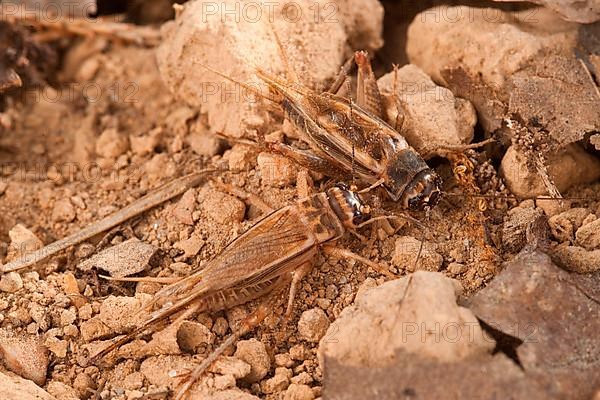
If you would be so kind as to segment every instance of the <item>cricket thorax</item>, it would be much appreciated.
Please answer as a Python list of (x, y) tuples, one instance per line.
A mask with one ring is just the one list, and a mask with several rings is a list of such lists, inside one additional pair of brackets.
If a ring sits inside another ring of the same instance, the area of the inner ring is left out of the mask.
[(300, 212), (306, 218), (306, 222), (315, 236), (318, 243), (322, 243), (339, 238), (344, 234), (345, 229), (342, 223), (331, 208), (328, 201), (326, 193), (318, 193), (299, 201)]
[(319, 193), (303, 200), (300, 200), (298, 204), (318, 242), (323, 243), (341, 238), (348, 229), (355, 229), (362, 223), (370, 218), (370, 209), (363, 201), (358, 194), (350, 190), (344, 184), (339, 184), (323, 193)]

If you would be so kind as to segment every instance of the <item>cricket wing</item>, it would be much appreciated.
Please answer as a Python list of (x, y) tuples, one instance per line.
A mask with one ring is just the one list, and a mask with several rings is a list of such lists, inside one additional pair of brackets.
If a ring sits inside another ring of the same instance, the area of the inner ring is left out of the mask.
[(202, 269), (179, 281), (166, 286), (156, 293), (153, 303), (159, 300), (173, 304), (179, 304), (182, 300), (186, 304), (202, 296), (207, 296), (213, 293), (234, 287), (241, 287), (246, 284), (257, 284), (292, 270), (299, 265), (311, 259), (317, 251), (315, 239), (307, 230), (295, 207), (289, 206), (276, 211), (268, 215), (243, 234), (228, 244), (224, 250), (212, 260)]

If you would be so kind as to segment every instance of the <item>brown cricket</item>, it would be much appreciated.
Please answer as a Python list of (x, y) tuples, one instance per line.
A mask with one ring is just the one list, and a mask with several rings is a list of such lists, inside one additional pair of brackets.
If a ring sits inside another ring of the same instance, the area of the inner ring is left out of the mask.
[[(294, 298), (301, 280), (312, 268), (313, 259), (319, 251), (340, 257), (354, 258), (389, 276), (391, 274), (374, 263), (345, 249), (335, 247), (335, 242), (348, 231), (354, 232), (359, 228), (375, 220), (388, 217), (371, 217), (369, 208), (358, 194), (343, 184), (338, 184), (325, 192), (317, 193), (299, 200), (293, 204), (269, 213), (247, 231), (228, 244), (223, 251), (201, 269), (162, 288), (144, 308), (151, 309), (158, 303), (166, 304), (150, 318), (143, 322), (141, 326), (93, 356), (91, 360), (96, 360), (143, 333), (157, 328), (158, 323), (179, 313), (177, 320), (184, 319), (197, 312), (215, 312), (254, 300), (269, 294), (276, 294), (289, 287), (289, 296), (286, 315), (291, 313)], [(275, 296), (271, 296), (257, 308), (223, 344), (206, 358), (190, 375), (180, 388), (175, 398), (180, 400), (193, 383), (225, 349), (260, 323), (267, 315), (271, 308), (270, 303)], [(145, 281), (153, 278), (126, 278), (115, 280), (128, 281)]]
[[(405, 209), (428, 209), (436, 205), (441, 196), (441, 179), (399, 132), (383, 120), (383, 107), (380, 92), (366, 52), (358, 51), (344, 66), (339, 76), (326, 93), (318, 93), (303, 85), (290, 65), (277, 33), (273, 31), (286, 71), (287, 81), (257, 67), (256, 74), (269, 88), (271, 94), (265, 95), (253, 88), (207, 66), (204, 67), (224, 78), (241, 85), (262, 97), (279, 104), (300, 136), (300, 140), (309, 145), (310, 149), (304, 150), (282, 143), (265, 143), (269, 150), (284, 155), (312, 171), (319, 172), (327, 176), (344, 179), (357, 177), (371, 189), (380, 186), (384, 188), (389, 198)], [(342, 87), (354, 61), (358, 67), (356, 102), (337, 94)]]

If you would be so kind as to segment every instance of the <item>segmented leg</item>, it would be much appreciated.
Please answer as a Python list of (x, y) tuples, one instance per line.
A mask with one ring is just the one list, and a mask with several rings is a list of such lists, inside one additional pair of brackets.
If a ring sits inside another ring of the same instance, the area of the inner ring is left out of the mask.
[(281, 278), (272, 294), (262, 301), (255, 311), (245, 318), (240, 324), (237, 330), (232, 333), (222, 344), (209, 355), (191, 372), (178, 390), (174, 398), (176, 400), (183, 400), (188, 391), (194, 383), (218, 357), (224, 353), (227, 348), (235, 343), (238, 339), (258, 326), (273, 310), (275, 305), (279, 299), (282, 289), (286, 287), (290, 282), (292, 278), (290, 275)]
[(323, 251), (324, 253), (334, 257), (341, 258), (353, 259), (362, 263), (370, 267), (379, 273), (386, 276), (390, 278), (396, 278), (396, 276), (392, 273), (385, 267), (378, 264), (366, 258), (354, 253), (349, 250), (342, 248), (330, 246), (323, 246)]
[(362, 108), (383, 119), (383, 106), (381, 94), (377, 85), (377, 81), (372, 69), (370, 61), (366, 52), (362, 51), (357, 51), (354, 58), (358, 68), (357, 89), (356, 98), (357, 104)]
[(279, 143), (270, 143), (268, 147), (271, 151), (282, 155), (292, 160), (298, 164), (314, 172), (318, 172), (330, 177), (334, 176), (341, 177), (348, 176), (343, 171), (338, 170), (326, 159), (321, 157), (311, 150), (307, 150), (297, 149), (285, 144)]
[(111, 281), (124, 282), (145, 282), (149, 283), (170, 284), (179, 281), (182, 277), (127, 277), (117, 278), (104, 275), (98, 275), (103, 279)]
[(297, 174), (296, 183), (297, 194), (299, 199), (301, 199), (309, 197), (312, 191), (313, 183), (311, 178), (306, 168), (302, 168)]
[(299, 268), (293, 272), (293, 276), (290, 288), (287, 306), (285, 313), (285, 317), (288, 318), (290, 317), (293, 310), (293, 303), (298, 290), (300, 284), (303, 278), (311, 271), (313, 266), (311, 261), (304, 264)]
[(340, 90), (347, 79), (348, 75), (351, 73), (353, 68), (355, 67), (354, 56), (350, 56), (341, 68), (340, 72), (334, 81), (328, 89), (326, 93), (337, 94)]
[(404, 125), (405, 119), (404, 111), (401, 108), (401, 100), (397, 94), (398, 92), (397, 88), (398, 84), (398, 66), (394, 64), (394, 70), (392, 90), (392, 95), (394, 100), (394, 104), (396, 108), (396, 115), (394, 123), (394, 129), (398, 132), (400, 132)]

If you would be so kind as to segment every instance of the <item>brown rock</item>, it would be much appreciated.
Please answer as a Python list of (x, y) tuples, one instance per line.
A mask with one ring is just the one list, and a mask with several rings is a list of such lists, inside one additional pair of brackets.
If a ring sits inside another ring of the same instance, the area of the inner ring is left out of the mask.
[(23, 281), (19, 273), (15, 272), (10, 272), (2, 275), (0, 279), (0, 292), (14, 293), (18, 291), (23, 288)]
[(58, 399), (63, 400), (80, 400), (78, 395), (76, 391), (71, 387), (57, 380), (53, 380), (48, 383), (47, 387), (47, 391), (53, 396), (54, 396)]
[(559, 214), (551, 216), (548, 221), (549, 226), (552, 234), (558, 242), (570, 241), (574, 240), (576, 231), (582, 224), (584, 220), (590, 213), (589, 209), (578, 207), (574, 207)]
[(321, 363), (326, 357), (335, 358), (345, 365), (379, 367), (386, 366), (393, 361), (397, 350), (428, 356), (443, 362), (455, 362), (481, 354), (490, 354), (494, 346), (494, 340), (486, 337), (475, 317), (470, 311), (456, 304), (458, 282), (434, 272), (418, 271), (407, 277), (387, 282), (380, 286), (365, 291), (355, 300), (355, 304), (344, 309), (320, 343), (318, 352)]
[(243, 171), (248, 170), (252, 167), (255, 162), (256, 158), (256, 150), (247, 145), (239, 144), (235, 144), (230, 150), (226, 151), (224, 155), (224, 159), (228, 161), (229, 169), (233, 171)]
[(535, 240), (531, 229), (535, 229), (536, 224), (546, 226), (546, 219), (543, 213), (540, 209), (532, 207), (516, 207), (508, 211), (502, 229), (502, 245), (505, 250), (514, 253), (518, 253), (528, 244), (528, 240)]
[(45, 338), (44, 344), (50, 352), (54, 353), (55, 356), (59, 358), (65, 358), (68, 352), (69, 342), (66, 340), (59, 339), (53, 336)]
[[(470, 143), (473, 138), (473, 130), (477, 120), (475, 110), (469, 101), (455, 97), (451, 91), (441, 86), (436, 85), (427, 74), (415, 65), (410, 64), (402, 67), (396, 72), (390, 72), (377, 81), (384, 100), (387, 120), (393, 123), (397, 120), (399, 111), (404, 118), (402, 126), (397, 128), (401, 133), (419, 153), (431, 156), (440, 155), (440, 147), (446, 145), (458, 145)], [(396, 78), (396, 93), (393, 93), (394, 84)]]
[(86, 298), (80, 294), (78, 282), (72, 272), (66, 272), (63, 277), (63, 288), (66, 295), (70, 298), (72, 303), (79, 309), (80, 308), (87, 303)]
[(249, 375), (251, 370), (251, 366), (247, 363), (241, 360), (234, 357), (221, 357), (209, 367), (209, 372), (217, 373), (223, 375), (233, 375), (237, 379), (241, 379)]
[[(547, 160), (547, 169), (550, 177), (560, 192), (564, 192), (569, 188), (576, 185), (591, 182), (600, 178), (600, 160), (586, 152), (577, 145), (570, 145), (561, 153)], [(512, 145), (507, 151), (502, 160), (500, 171), (512, 193), (522, 198), (530, 198), (548, 194), (539, 173), (535, 169), (531, 172), (527, 164), (527, 158)]]
[[(221, 132), (240, 137), (246, 130), (264, 127), (267, 121), (262, 110), (262, 102), (257, 102), (248, 90), (198, 66), (199, 61), (242, 82), (247, 82), (261, 90), (262, 86), (253, 75), (255, 65), (275, 74), (283, 73), (282, 64), (269, 25), (270, 20), (281, 38), (293, 37), (301, 41), (292, 45), (284, 44), (291, 64), (299, 71), (303, 71), (302, 78), (305, 83), (321, 83), (336, 76), (347, 55), (345, 43), (350, 36), (357, 43), (380, 46), (382, 7), (375, 1), (369, 1), (369, 19), (357, 10), (364, 10), (366, 6), (363, 2), (341, 1), (331, 4), (329, 23), (322, 23), (321, 18), (314, 19), (314, 4), (308, 0), (279, 2), (269, 11), (260, 7), (258, 16), (250, 18), (239, 16), (237, 23), (228, 23), (221, 18), (225, 9), (240, 9), (239, 4), (231, 0), (219, 4), (215, 13), (206, 13), (206, 7), (214, 7), (214, 3), (207, 0), (186, 3), (174, 21), (163, 26), (164, 41), (157, 54), (159, 67), (165, 83), (179, 97), (195, 108), (201, 106), (203, 112), (207, 113), (211, 132)], [(311, 61), (319, 58), (318, 64)], [(354, 24), (362, 20), (365, 24)], [(225, 47), (218, 43), (229, 43)], [(326, 12), (320, 7), (320, 14)]]
[(319, 308), (314, 308), (303, 312), (298, 323), (298, 331), (300, 338), (309, 342), (316, 343), (324, 336), (330, 324), (329, 319), (324, 311)]
[(225, 146), (224, 141), (217, 136), (206, 132), (193, 131), (186, 137), (186, 141), (194, 153), (198, 154), (198, 155), (211, 157), (221, 153)]
[(589, 250), (600, 249), (600, 219), (598, 219), (583, 225), (577, 230), (575, 235), (577, 244)]
[(155, 385), (159, 387), (167, 387), (174, 390), (178, 385), (180, 381), (177, 377), (181, 376), (194, 369), (197, 364), (187, 357), (175, 355), (160, 355), (146, 358), (140, 365), (140, 371), (151, 385)]
[(182, 351), (194, 354), (195, 353), (206, 353), (210, 347), (210, 345), (214, 343), (215, 335), (205, 326), (199, 323), (191, 321), (184, 321), (179, 327), (177, 331), (177, 343)]
[[(597, 361), (600, 357), (600, 317), (600, 304), (599, 300), (600, 274), (569, 274), (553, 264), (548, 256), (540, 252), (520, 253), (518, 258), (507, 264), (500, 274), (486, 287), (469, 299), (470, 307), (479, 319), (495, 329), (523, 341), (515, 350), (524, 372), (535, 377), (550, 391), (560, 398), (590, 398), (600, 383), (600, 376), (597, 372)], [(571, 360), (562, 363), (556, 360)]]
[(39, 337), (33, 336), (17, 335), (4, 330), (0, 330), (0, 359), (8, 369), (26, 379), (32, 380), (37, 384), (41, 386), (45, 384), (49, 359), (48, 356), (48, 351), (43, 345)]
[(54, 222), (70, 222), (74, 220), (76, 216), (76, 212), (74, 207), (69, 198), (61, 198), (56, 201), (53, 208), (51, 217)]
[(29, 380), (21, 378), (17, 376), (8, 375), (0, 372), (0, 392), (2, 395), (3, 400), (57, 400), (56, 398), (45, 391)]
[(184, 251), (183, 257), (186, 258), (192, 257), (198, 254), (198, 253), (204, 245), (204, 240), (197, 235), (192, 234), (190, 238), (175, 243), (174, 246), (175, 248)]
[[(563, 18), (568, 21), (583, 23), (592, 23), (600, 20), (600, 4), (593, 0), (532, 0), (533, 3), (543, 5), (552, 10), (556, 11)], [(508, 0), (493, 0), (496, 1), (510, 1)]]
[(180, 222), (187, 225), (193, 225), (194, 223), (192, 215), (195, 209), (195, 189), (190, 189), (184, 193), (181, 198), (176, 204), (172, 211), (172, 215)]
[(111, 296), (103, 301), (100, 307), (100, 311), (98, 318), (114, 332), (119, 333), (127, 332), (136, 327), (140, 321), (147, 317), (147, 312), (142, 312), (140, 307), (151, 297), (148, 295), (140, 295), (135, 297), (119, 296)]
[(163, 131), (161, 126), (150, 131), (147, 135), (139, 136), (130, 136), (129, 138), (131, 145), (132, 150), (135, 154), (139, 156), (144, 156), (153, 153), (156, 147), (159, 145)]
[(270, 369), (271, 363), (269, 355), (264, 344), (253, 338), (252, 339), (240, 341), (237, 344), (237, 349), (234, 356), (250, 365), (251, 369), (249, 374), (243, 379), (247, 382), (252, 383), (260, 381), (266, 376)]
[(297, 166), (287, 158), (282, 156), (270, 153), (263, 152), (258, 155), (257, 162), (262, 184), (267, 186), (280, 187), (288, 186), (294, 183), (298, 172)]
[(261, 382), (261, 388), (263, 392), (267, 394), (279, 392), (286, 390), (290, 383), (290, 377), (285, 373), (278, 373), (280, 370), (280, 368), (277, 368), (275, 375), (271, 378), (265, 380)]
[(245, 204), (239, 199), (216, 190), (205, 187), (200, 190), (198, 198), (201, 210), (220, 224), (229, 224), (241, 222), (243, 220), (245, 213)]
[(550, 254), (554, 262), (566, 270), (582, 274), (592, 273), (596, 271), (600, 270), (600, 249), (594, 250), (588, 250), (582, 247), (569, 245), (569, 243), (562, 243), (562, 244), (551, 249)]
[(421, 241), (409, 236), (403, 236), (396, 239), (394, 253), (392, 257), (392, 263), (398, 267), (412, 272), (416, 270), (439, 271), (441, 268), (443, 261), (443, 257), (435, 251), (433, 247), (430, 243), (426, 242), (422, 244), (421, 254), (419, 258), (418, 264), (416, 264), (417, 259), (421, 245)]
[(115, 129), (108, 129), (103, 131), (96, 141), (96, 154), (104, 158), (111, 159), (115, 159), (127, 151), (129, 147), (129, 143), (127, 137), (123, 136)]
[(363, 399), (394, 400), (408, 397), (437, 399), (448, 398), (467, 398), (472, 399), (497, 398), (512, 398), (538, 400), (559, 400), (555, 396), (532, 378), (526, 376), (519, 366), (502, 353), (495, 355), (479, 355), (464, 360), (447, 363), (419, 354), (409, 353), (399, 350), (390, 366), (379, 368), (356, 366), (348, 366), (333, 358), (328, 358), (325, 363), (323, 397), (327, 398), (331, 396), (352, 399)]
[(85, 260), (76, 267), (83, 271), (89, 271), (94, 267), (106, 271), (113, 277), (124, 277), (144, 271), (149, 265), (153, 257), (159, 249), (151, 245), (134, 238), (133, 238), (106, 249)]
[(301, 384), (296, 384), (292, 383), (287, 389), (284, 396), (284, 400), (314, 400), (315, 396), (312, 390), (309, 386)]
[(20, 224), (16, 224), (9, 232), (9, 236), (11, 240), (9, 247), (6, 261), (8, 262), (16, 259), (43, 247), (43, 242), (32, 232), (24, 226)]

